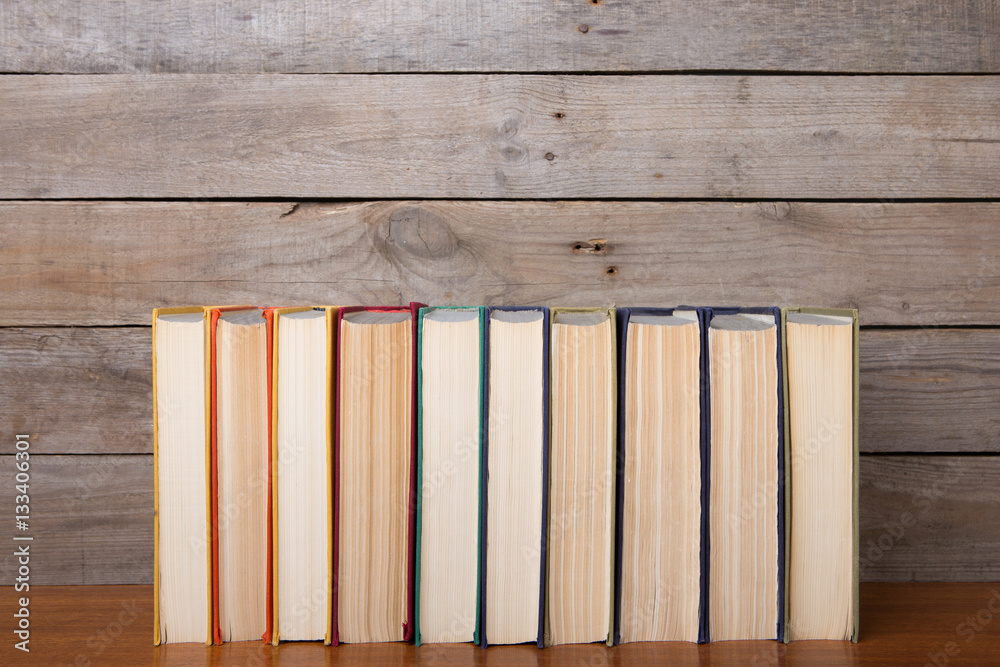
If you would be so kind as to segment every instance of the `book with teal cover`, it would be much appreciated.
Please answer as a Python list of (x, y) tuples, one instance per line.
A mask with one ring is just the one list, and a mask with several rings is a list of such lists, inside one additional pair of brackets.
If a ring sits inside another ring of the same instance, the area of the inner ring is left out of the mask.
[(459, 310), (476, 311), (479, 327), (479, 375), (478, 415), (479, 425), (477, 430), (478, 438), (475, 448), (477, 452), (478, 506), (477, 514), (478, 520), (475, 532), (477, 539), (476, 562), (477, 566), (476, 615), (473, 630), (473, 643), (479, 644), (482, 610), (483, 552), (485, 548), (483, 536), (483, 516), (482, 509), (484, 492), (483, 463), (483, 410), (485, 395), (485, 362), (486, 347), (485, 340), (486, 308), (482, 306), (472, 307), (448, 306), (419, 308), (417, 325), (417, 469), (416, 524), (415, 607), (414, 611), (415, 645), (419, 646), (422, 642), (420, 623), (421, 560), (422, 550), (424, 461), (423, 424), (424, 405), (423, 394), (423, 364), (424, 320), (426, 315), (435, 310)]

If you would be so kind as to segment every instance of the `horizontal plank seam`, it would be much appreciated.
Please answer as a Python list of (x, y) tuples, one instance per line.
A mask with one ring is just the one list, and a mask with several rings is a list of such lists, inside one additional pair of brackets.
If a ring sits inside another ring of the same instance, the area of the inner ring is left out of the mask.
[(277, 203), (330, 204), (358, 204), (403, 201), (424, 202), (456, 202), (509, 203), (514, 202), (573, 203), (577, 202), (590, 203), (659, 203), (765, 203), (778, 201), (791, 203), (870, 204), (937, 204), (960, 203), (1000, 203), (1000, 192), (994, 197), (922, 197), (829, 198), (745, 197), (624, 197), (516, 197), (501, 199), (494, 197), (422, 197), (406, 196), (325, 198), (321, 197), (260, 197), (250, 196), (228, 197), (93, 197), (57, 198), (40, 199), (34, 198), (10, 198), (0, 196), (0, 202), (45, 204), (52, 203), (97, 202), (148, 203)]
[(610, 76), (715, 76), (748, 77), (784, 76), (793, 77), (847, 77), (922, 77), (995, 76), (1000, 75), (1000, 70), (980, 71), (919, 72), (889, 71), (752, 69), (748, 70), (722, 69), (682, 69), (620, 70), (609, 69), (605, 70), (481, 70), (360, 71), (356, 70), (341, 71), (293, 72), (267, 71), (246, 71), (240, 70), (215, 72), (187, 71), (153, 72), (120, 72), (32, 71), (0, 70), (0, 76), (107, 76), (111, 77), (144, 76), (164, 76), (194, 74), (201, 76), (233, 76), (254, 75), (277, 76), (404, 76)]

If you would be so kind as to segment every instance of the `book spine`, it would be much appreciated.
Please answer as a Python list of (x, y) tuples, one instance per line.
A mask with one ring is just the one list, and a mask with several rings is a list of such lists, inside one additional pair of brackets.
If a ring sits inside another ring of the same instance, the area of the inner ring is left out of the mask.
[(709, 517), (711, 448), (710, 443), (710, 399), (708, 347), (708, 324), (710, 320), (710, 309), (698, 308), (696, 311), (700, 329), (699, 384), (700, 418), (701, 493), (700, 581), (699, 620), (698, 643), (705, 643), (709, 641), (709, 567), (710, 545)]
[(480, 539), (479, 584), (478, 639), (477, 643), (484, 649), (488, 646), (486, 629), (487, 581), (488, 507), (488, 500), (489, 396), (489, 381), (490, 327), (492, 308), (487, 306), (482, 309), (483, 326), (482, 333), (482, 365), (481, 382), (482, 392), (480, 426), (481, 430), (480, 489)]

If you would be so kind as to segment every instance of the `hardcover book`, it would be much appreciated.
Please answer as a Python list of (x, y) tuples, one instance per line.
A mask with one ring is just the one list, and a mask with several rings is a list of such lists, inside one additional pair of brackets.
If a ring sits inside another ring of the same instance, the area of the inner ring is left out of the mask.
[(615, 642), (656, 641), (705, 641), (707, 632), (707, 480), (702, 479), (707, 460), (707, 389), (705, 372), (704, 313), (691, 307), (674, 308), (621, 308), (617, 309), (619, 340), (618, 413), (618, 468), (616, 502)]
[(270, 531), (269, 460), (268, 426), (270, 389), (269, 356), (270, 327), (262, 309), (250, 307), (210, 308), (209, 321), (211, 369), (211, 429), (213, 596), (213, 634), (215, 643), (266, 638), (268, 615), (269, 580), (268, 549)]
[(483, 331), (485, 308), (433, 307), (420, 309), (418, 317), (418, 478), (415, 643), (478, 642), (480, 603), (481, 467), (483, 420), (484, 335)]
[(154, 438), (154, 645), (188, 642), (213, 643), (212, 569), (210, 418), (210, 360), (208, 311), (202, 307), (156, 308), (152, 314)]
[(549, 309), (544, 307), (494, 307), (486, 309), (485, 413), (483, 439), (482, 572), (480, 645), (533, 642), (543, 647), (546, 589), (549, 438)]
[(332, 644), (333, 616), (333, 411), (335, 403), (333, 378), (337, 308), (333, 307), (266, 308), (264, 315), (272, 330), (269, 408), (269, 481), (272, 515), (268, 554), (269, 564), (269, 614), (265, 641), (318, 640)]
[(708, 355), (709, 425), (709, 530), (708, 607), (710, 640), (757, 639), (781, 639), (784, 635), (785, 567), (785, 490), (781, 315), (777, 308), (714, 308), (705, 310)]
[(604, 641), (613, 644), (614, 521), (616, 404), (615, 312), (613, 308), (552, 308), (551, 313), (550, 382), (550, 462), (546, 592), (545, 645)]
[(786, 466), (788, 484), (786, 536), (788, 564), (787, 612), (785, 640), (826, 639), (857, 641), (859, 602), (858, 594), (859, 538), (858, 503), (858, 311), (845, 309), (789, 308), (780, 312), (785, 333), (785, 428), (789, 450)]
[(335, 511), (334, 516), (334, 643), (409, 641), (414, 633), (417, 450), (416, 363), (417, 314), (420, 304), (413, 303), (408, 307), (350, 307), (338, 309), (337, 395), (334, 476)]

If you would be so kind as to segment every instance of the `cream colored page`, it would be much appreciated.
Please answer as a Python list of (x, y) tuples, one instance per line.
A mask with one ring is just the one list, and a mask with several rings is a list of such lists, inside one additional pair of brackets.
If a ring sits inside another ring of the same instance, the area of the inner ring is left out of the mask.
[(601, 642), (607, 638), (610, 597), (614, 439), (613, 346), (611, 321), (606, 319), (600, 324), (587, 326), (552, 323), (551, 379), (553, 395), (550, 453), (550, 520), (548, 528), (548, 644)]
[[(479, 311), (432, 311), (422, 319), (421, 380), (422, 475), (421, 486), (420, 634), (422, 643), (471, 642), (476, 629), (479, 558), (480, 356), (481, 348)], [(435, 315), (466, 318), (456, 321), (437, 321)]]
[(159, 543), (159, 618), (161, 643), (204, 642), (209, 635), (208, 626), (207, 519), (208, 485), (206, 476), (205, 369), (205, 330), (203, 314), (199, 313), (159, 316), (157, 324), (156, 346), (157, 452)]
[(357, 324), (345, 319), (341, 327), (342, 346), (340, 398), (341, 423), (340, 444), (340, 509), (338, 615), (341, 642), (401, 641), (407, 616), (407, 533), (409, 510), (410, 421), (412, 390), (412, 345), (411, 324), (409, 318), (395, 323)]
[(266, 330), (263, 318), (257, 317), (258, 323), (250, 325), (228, 322), (225, 314), (217, 323), (217, 379), (219, 574), (219, 619), (223, 641), (259, 640), (265, 629), (267, 502), (267, 417)]
[(542, 525), (543, 430), (547, 425), (543, 419), (543, 315), (538, 311), (536, 320), (523, 322), (491, 321), (489, 356), (488, 491), (486, 594), (486, 634), (489, 644), (510, 644), (536, 641), (538, 635)]
[(789, 596), (789, 639), (849, 639), (853, 631), (853, 478), (853, 327), (846, 325), (813, 325), (788, 322), (787, 329), (789, 399), (790, 403), (791, 505)]
[(760, 331), (729, 331), (710, 328), (711, 457), (710, 512), (710, 591), (709, 596), (710, 636), (712, 641), (735, 639), (774, 639), (777, 635), (777, 495), (778, 467), (776, 326)]
[(281, 315), (277, 319), (277, 364), (275, 381), (277, 385), (276, 436), (277, 542), (274, 554), (278, 567), (274, 597), (278, 613), (278, 633), (281, 640), (315, 640), (324, 638), (328, 621), (327, 602), (331, 593), (328, 589), (328, 545), (327, 504), (329, 477), (327, 467), (327, 403), (331, 396), (327, 382), (327, 332), (325, 314), (321, 310)]
[(628, 325), (625, 382), (625, 448), (621, 614), (621, 641), (698, 641), (700, 586), (701, 457), (700, 452), (700, 330), (697, 321), (681, 326)]

